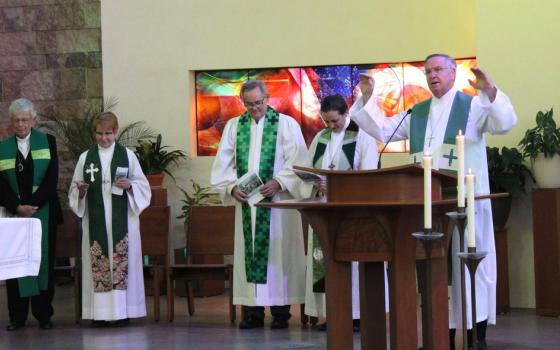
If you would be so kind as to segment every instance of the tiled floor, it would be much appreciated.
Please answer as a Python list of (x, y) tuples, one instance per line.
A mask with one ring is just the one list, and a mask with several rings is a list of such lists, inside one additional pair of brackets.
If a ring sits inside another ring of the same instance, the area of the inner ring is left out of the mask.
[[(41, 350), (62, 349), (66, 350), (83, 349), (123, 350), (198, 349), (210, 350), (219, 349), (249, 350), (254, 349), (326, 349), (326, 334), (309, 328), (302, 328), (299, 321), (299, 307), (292, 307), (293, 316), (289, 329), (272, 331), (268, 328), (257, 330), (242, 331), (229, 324), (227, 312), (227, 299), (223, 296), (196, 299), (196, 314), (190, 318), (186, 312), (186, 303), (184, 298), (178, 298), (176, 305), (176, 320), (172, 323), (165, 322), (165, 306), (162, 306), (162, 321), (154, 323), (151, 315), (152, 309), (151, 298), (148, 298), (149, 317), (132, 321), (131, 327), (123, 328), (91, 329), (87, 321), (78, 326), (73, 323), (72, 293), (69, 286), (57, 287), (55, 303), (54, 330), (45, 331), (38, 328), (35, 320), (29, 319), (27, 328), (9, 333), (3, 330), (7, 322), (7, 313), (4, 287), (0, 287), (0, 349), (37, 349)], [(499, 317), (497, 326), (488, 328), (488, 341), (489, 349), (560, 349), (560, 318), (544, 318), (535, 316), (533, 310), (513, 310), (510, 314)], [(359, 335), (355, 334), (355, 349), (359, 349)]]

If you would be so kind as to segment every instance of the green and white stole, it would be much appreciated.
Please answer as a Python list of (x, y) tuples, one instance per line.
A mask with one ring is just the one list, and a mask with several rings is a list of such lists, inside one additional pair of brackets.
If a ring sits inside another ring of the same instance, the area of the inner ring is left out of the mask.
[[(19, 292), (21, 297), (26, 297), (40, 294), (40, 290), (48, 290), (48, 267), (49, 251), (48, 246), (49, 238), (49, 203), (47, 202), (32, 216), (41, 220), (42, 231), (41, 250), (41, 259), (39, 272), (38, 276), (23, 277), (18, 279)], [(30, 155), (33, 161), (33, 185), (32, 192), (35, 192), (41, 184), (44, 178), (50, 163), (51, 155), (48, 142), (47, 135), (39, 131), (32, 129), (30, 137)], [(3, 141), (0, 145), (0, 173), (7, 182), (12, 190), (19, 195), (16, 170), (16, 156), (18, 151), (16, 138), (13, 136)]]
[[(352, 170), (354, 167), (354, 162), (357, 139), (358, 132), (350, 129), (350, 125), (345, 129), (342, 145), (342, 152), (339, 153), (339, 158), (337, 164), (337, 169), (342, 170)], [(315, 234), (313, 234), (312, 243), (312, 253), (313, 269), (313, 292), (325, 292), (324, 287), (324, 282), (325, 270), (322, 252), (318, 238)], [(328, 128), (321, 131), (319, 137), (313, 158), (313, 167), (321, 170), (323, 161), (324, 154), (331, 139), (332, 130)]]
[[(89, 226), (90, 254), (94, 292), (107, 292), (113, 289), (120, 290), (126, 290), (128, 281), (128, 200), (126, 191), (121, 195), (111, 194), (112, 210), (112, 245), (113, 249), (112, 264), (112, 272), (110, 262), (108, 258), (108, 244), (103, 197), (101, 163), (98, 150), (98, 145), (95, 145), (88, 150), (84, 166), (84, 181), (90, 185), (87, 194)], [(115, 181), (114, 177), (117, 167), (129, 168), (128, 159), (126, 148), (116, 142), (110, 167), (111, 183)]]
[[(242, 215), (245, 255), (245, 269), (248, 282), (265, 284), (267, 280), (267, 272), (270, 237), (270, 224), (271, 208), (256, 208), (255, 238), (253, 242), (251, 215), (251, 207), (246, 203), (242, 203)], [(279, 118), (278, 112), (269, 107), (264, 118), (264, 122), (260, 153), (259, 176), (265, 184), (273, 178)], [(236, 166), (238, 178), (247, 173), (248, 169), (251, 128), (251, 118), (246, 111), (239, 119), (237, 127), (236, 146)], [(270, 198), (264, 198), (262, 202), (270, 202)]]
[[(458, 91), (453, 102), (441, 149), (442, 156), (439, 160), (434, 159), (439, 169), (448, 172), (455, 173), (457, 169), (457, 161), (456, 140), (456, 136), (459, 130), (465, 133), (472, 97), (462, 92)], [(410, 155), (412, 163), (420, 163), (421, 161), (424, 148), (427, 123), (432, 99), (431, 98), (415, 105), (412, 110), (410, 125)]]

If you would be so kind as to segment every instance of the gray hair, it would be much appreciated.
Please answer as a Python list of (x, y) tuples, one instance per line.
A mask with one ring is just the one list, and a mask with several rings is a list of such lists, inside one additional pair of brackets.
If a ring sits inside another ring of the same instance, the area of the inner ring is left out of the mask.
[(435, 53), (427, 56), (424, 62), (424, 64), (430, 59), (436, 57), (440, 57), (444, 58), (447, 62), (450, 69), (451, 68), (456, 69), (456, 64), (455, 59), (450, 56), (446, 54), (440, 53)]
[(241, 88), (240, 95), (242, 96), (245, 92), (250, 91), (256, 88), (259, 88), (261, 92), (264, 97), (268, 97), (268, 91), (263, 81), (259, 80), (249, 80), (244, 83), (243, 84)]
[(8, 110), (10, 118), (14, 116), (13, 115), (17, 112), (21, 111), (29, 113), (34, 120), (37, 116), (37, 113), (31, 101), (25, 98), (21, 98), (14, 100), (10, 105)]

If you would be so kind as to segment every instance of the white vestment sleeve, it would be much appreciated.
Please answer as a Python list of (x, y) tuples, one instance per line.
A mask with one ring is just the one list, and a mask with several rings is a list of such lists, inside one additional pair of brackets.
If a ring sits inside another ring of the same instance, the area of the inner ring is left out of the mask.
[(480, 133), (488, 132), (491, 134), (504, 134), (511, 130), (517, 122), (517, 117), (514, 109), (508, 97), (504, 93), (497, 89), (496, 99), (492, 102), (490, 102), (488, 96), (480, 90), (478, 98), (473, 99), (473, 105), (471, 108), (471, 117), (476, 118), (476, 125)]
[(82, 218), (85, 212), (86, 204), (87, 193), (83, 198), (79, 199), (79, 191), (75, 183), (79, 181), (84, 181), (83, 172), (86, 155), (87, 152), (83, 152), (80, 156), (77, 163), (68, 193), (69, 205), (72, 210), (78, 217)]
[(238, 118), (233, 118), (228, 121), (223, 131), (219, 147), (212, 166), (210, 182), (213, 189), (215, 191), (219, 194), (224, 205), (231, 205), (236, 203), (235, 198), (231, 195), (231, 191), (235, 185), (237, 180), (237, 175), (235, 167), (235, 148)]
[(305, 164), (307, 157), (307, 148), (300, 127), (294, 119), (288, 116), (280, 119), (279, 128), (283, 128), (278, 133), (277, 147), (282, 147), (284, 158), (282, 169), (274, 174), (274, 179), (278, 181), (284, 191), (288, 191), (293, 198), (304, 198), (304, 193), (307, 187), (302, 185), (302, 181), (293, 173), (293, 164)]
[(126, 148), (129, 163), (128, 178), (132, 187), (132, 191), (128, 193), (128, 200), (131, 210), (135, 215), (139, 215), (143, 210), (149, 206), (151, 198), (151, 188), (142, 170), (139, 162), (135, 154), (130, 150)]
[(375, 139), (362, 130), (359, 130), (357, 137), (357, 141), (354, 164), (354, 169), (361, 170), (368, 170), (377, 168), (378, 155), (377, 147), (377, 143)]
[[(309, 148), (307, 152), (306, 161), (300, 164), (293, 164), (305, 167), (314, 168), (313, 159), (319, 139), (320, 132), (315, 135), (315, 136), (311, 143)], [(300, 193), (302, 197), (300, 198), (308, 198), (312, 196), (314, 188), (313, 182), (307, 182), (301, 181), (301, 185)]]
[[(372, 96), (364, 106), (362, 97), (359, 98), (352, 106), (349, 111), (350, 118), (363, 130), (368, 134), (381, 142), (385, 143), (393, 132), (402, 118), (406, 116), (406, 111), (394, 116), (390, 118), (385, 117), (379, 107), (377, 106), (375, 97)], [(406, 139), (408, 138), (408, 128), (409, 120), (405, 120), (393, 137), (392, 141), (396, 141)]]

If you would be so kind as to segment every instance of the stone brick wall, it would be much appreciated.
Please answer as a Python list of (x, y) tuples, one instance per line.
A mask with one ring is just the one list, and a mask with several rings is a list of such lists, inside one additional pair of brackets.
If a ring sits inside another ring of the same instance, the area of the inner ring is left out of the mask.
[[(102, 78), (100, 0), (0, 0), (0, 140), (11, 133), (9, 125), (8, 108), (10, 101), (20, 97), (25, 97), (33, 101), (39, 113), (54, 115), (63, 119), (69, 119), (81, 114), (93, 105), (102, 105)], [(63, 178), (72, 173), (74, 164), (62, 154), (61, 174)]]

